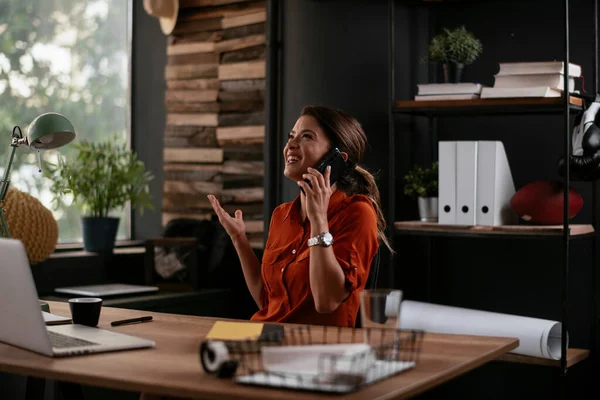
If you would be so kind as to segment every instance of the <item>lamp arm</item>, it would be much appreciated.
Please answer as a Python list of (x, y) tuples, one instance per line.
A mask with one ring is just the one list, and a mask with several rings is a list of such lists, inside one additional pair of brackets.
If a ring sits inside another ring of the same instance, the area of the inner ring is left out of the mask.
[(8, 160), (5, 170), (3, 179), (0, 181), (1, 185), (0, 190), (0, 222), (2, 226), (4, 237), (11, 238), (8, 228), (4, 215), (5, 209), (4, 211), (3, 205), (7, 193), (10, 182), (10, 173), (11, 167), (14, 157), (15, 152), (17, 147), (25, 143), (26, 139), (22, 138), (22, 133), (20, 127), (16, 126), (13, 128), (10, 154)]

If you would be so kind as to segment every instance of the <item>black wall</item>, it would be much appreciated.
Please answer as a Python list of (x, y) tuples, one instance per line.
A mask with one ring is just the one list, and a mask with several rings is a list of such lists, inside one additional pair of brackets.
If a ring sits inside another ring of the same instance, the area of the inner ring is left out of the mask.
[[(371, 146), (363, 163), (370, 171), (379, 171), (379, 187), (387, 210), (388, 176), (388, 5), (386, 1), (327, 1), (306, 0), (285, 2), (283, 28), (283, 141), (304, 104), (324, 104), (344, 109), (359, 119), (365, 128)], [(556, 320), (561, 318), (561, 271), (563, 258), (562, 241), (535, 240), (420, 238), (397, 235), (395, 239), (396, 256), (391, 267), (380, 275), (379, 286), (402, 288), (406, 298), (432, 301), (459, 306)], [(476, 81), (492, 86), (499, 62), (557, 60), (564, 59), (564, 29), (562, 1), (485, 1), (423, 6), (405, 6), (396, 1), (395, 64), (395, 97), (399, 100), (411, 100), (416, 91), (416, 83), (434, 82), (440, 70), (420, 62), (431, 35), (440, 29), (464, 24), (481, 39), (485, 50), (483, 56), (465, 71), (465, 81)], [(563, 153), (564, 128), (562, 115), (446, 118), (438, 120), (438, 140), (503, 140), (517, 189), (537, 179), (560, 179), (555, 170), (556, 159)], [(422, 398), (554, 398), (561, 390), (558, 368), (492, 363), (427, 394)], [(571, 250), (569, 321), (570, 347), (591, 348), (593, 274), (592, 240), (572, 241)], [(431, 140), (426, 119), (397, 116), (396, 121), (395, 174), (396, 220), (417, 219), (416, 203), (402, 194), (402, 177), (413, 163), (430, 163), (432, 156)], [(587, 92), (593, 92), (593, 1), (573, 0), (571, 4), (571, 62), (582, 65)], [(582, 388), (593, 389), (589, 362), (575, 366), (569, 372), (570, 399)], [(584, 197), (584, 208), (572, 223), (591, 223), (591, 183), (574, 183), (573, 187)], [(283, 201), (289, 201), (297, 195), (296, 185), (286, 181), (282, 187)], [(431, 287), (427, 283), (429, 259), (431, 263)]]

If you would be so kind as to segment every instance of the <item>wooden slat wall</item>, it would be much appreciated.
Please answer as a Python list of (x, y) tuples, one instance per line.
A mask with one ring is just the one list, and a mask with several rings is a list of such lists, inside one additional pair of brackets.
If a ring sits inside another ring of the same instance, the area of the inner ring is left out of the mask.
[(242, 210), (247, 228), (247, 233), (254, 248), (263, 247), (264, 218), (263, 214), (264, 178), (263, 146), (265, 133), (264, 98), (265, 94), (266, 12), (266, 1), (220, 0), (181, 0), (177, 25), (170, 36), (167, 51), (168, 60), (165, 72), (166, 85), (165, 102), (167, 114), (164, 138), (164, 179), (162, 210), (163, 226), (175, 218), (208, 219), (214, 213), (205, 195), (215, 194), (225, 209), (232, 214), (237, 208)]

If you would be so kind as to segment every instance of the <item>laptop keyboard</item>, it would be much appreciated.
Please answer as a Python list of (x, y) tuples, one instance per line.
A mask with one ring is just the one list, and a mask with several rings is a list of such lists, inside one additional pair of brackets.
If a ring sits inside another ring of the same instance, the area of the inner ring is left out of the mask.
[(80, 347), (94, 345), (99, 345), (99, 343), (92, 342), (82, 339), (76, 338), (71, 336), (65, 335), (51, 331), (48, 331), (49, 336), (51, 344), (55, 348), (61, 348)]

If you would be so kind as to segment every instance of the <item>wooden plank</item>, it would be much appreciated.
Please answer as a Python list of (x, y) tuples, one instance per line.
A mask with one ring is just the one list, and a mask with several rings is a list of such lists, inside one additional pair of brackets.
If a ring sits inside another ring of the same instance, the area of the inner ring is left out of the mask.
[(264, 22), (267, 20), (267, 14), (265, 10), (260, 12), (238, 16), (223, 18), (221, 22), (221, 28), (225, 29)]
[(188, 54), (172, 55), (167, 57), (167, 63), (170, 65), (176, 65), (199, 64), (215, 64), (219, 63), (220, 58), (218, 54), (210, 52), (212, 53), (196, 53)]
[(225, 29), (221, 31), (222, 36), (220, 40), (228, 40), (240, 37), (244, 37), (257, 34), (266, 34), (266, 24), (263, 22), (258, 23), (246, 25)]
[(176, 80), (170, 80), (166, 82), (168, 90), (212, 90), (221, 88), (218, 79), (211, 78), (209, 79), (198, 79)]
[(178, 66), (167, 65), (165, 68), (165, 76), (166, 80), (180, 80), (184, 79), (205, 78), (218, 77), (218, 65), (176, 65)]
[(219, 90), (226, 92), (237, 92), (260, 91), (265, 91), (266, 87), (266, 79), (245, 79), (243, 80), (237, 80), (219, 81)]
[(186, 125), (207, 126), (211, 127), (218, 125), (218, 114), (216, 113), (190, 114), (178, 113), (176, 114), (167, 114), (166, 124), (171, 125)]
[(219, 90), (167, 90), (165, 93), (165, 101), (176, 102), (217, 102)]
[(265, 118), (264, 111), (260, 110), (262, 111), (247, 113), (225, 113), (219, 114), (218, 119), (218, 127), (229, 127), (250, 126), (265, 125)]
[(172, 212), (179, 212), (183, 210), (211, 210), (212, 208), (211, 203), (205, 195), (193, 195), (178, 193), (172, 193), (164, 192), (162, 196), (162, 210)]
[(243, 174), (259, 176), (264, 176), (264, 161), (242, 161), (230, 160), (224, 162), (223, 165), (222, 172), (225, 174)]
[[(499, 234), (503, 235), (548, 236), (562, 236), (563, 229), (563, 225), (514, 225), (492, 226), (478, 226), (444, 225), (431, 222), (411, 221), (402, 221), (394, 223), (395, 228), (400, 231), (412, 231), (431, 232), (463, 234), (490, 235), (495, 235)], [(570, 224), (570, 234), (573, 236), (589, 234), (594, 232), (593, 225), (574, 224)]]
[(162, 225), (165, 226), (171, 221), (177, 219), (184, 219), (205, 220), (210, 220), (213, 214), (206, 212), (208, 213), (180, 213), (162, 212)]
[[(217, 30), (219, 31), (196, 32), (187, 33), (181, 34), (172, 33), (170, 36), (171, 41), (170, 45), (176, 45), (188, 43), (207, 42), (215, 42), (223, 39), (224, 30)], [(254, 28), (255, 31), (259, 28)], [(239, 29), (238, 27), (233, 29)]]
[(219, 182), (213, 182), (201, 181), (197, 182), (183, 181), (179, 181), (165, 180), (163, 186), (163, 192), (175, 193), (194, 194), (200, 195), (215, 194), (219, 194), (223, 188), (223, 184)]
[[(205, 138), (207, 142), (212, 143), (216, 145), (216, 128), (214, 127), (190, 126), (180, 125), (167, 125), (165, 131), (165, 137), (175, 137), (192, 138), (198, 136)], [(204, 147), (217, 147), (213, 146), (207, 145)]]
[[(165, 101), (167, 113), (216, 113), (220, 111), (221, 107), (220, 103), (216, 102), (185, 102)], [(239, 104), (235, 102), (230, 102), (227, 104), (228, 108), (235, 107), (239, 108), (234, 110), (246, 110), (242, 107), (248, 107), (251, 105), (246, 102), (239, 102)]]
[(239, 126), (222, 128), (218, 126), (216, 134), (217, 140), (220, 146), (226, 146), (232, 144), (255, 144), (264, 142), (265, 130), (264, 125), (260, 125), (256, 126)]
[(163, 159), (165, 163), (171, 162), (190, 163), (219, 163), (223, 162), (224, 153), (223, 149), (217, 148), (165, 148), (163, 151)]
[(222, 182), (222, 164), (164, 164), (163, 170), (164, 176), (164, 180), (185, 181)]
[(230, 92), (226, 92), (220, 91), (218, 97), (219, 101), (222, 102), (250, 101), (264, 101), (265, 97), (265, 91)]
[[(537, 365), (547, 366), (560, 367), (560, 360), (553, 360), (542, 358), (522, 355), (518, 354), (507, 353), (499, 357), (497, 361)], [(588, 358), (590, 352), (586, 349), (568, 348), (567, 351), (567, 367), (569, 368), (578, 363)]]
[(265, 61), (261, 60), (257, 61), (250, 61), (238, 63), (226, 64), (219, 65), (218, 70), (218, 74), (219, 80), (231, 80), (242, 79), (261, 78), (265, 78), (266, 70)]
[(260, 45), (264, 45), (266, 42), (266, 36), (263, 34), (258, 34), (242, 37), (221, 41), (215, 44), (215, 52), (220, 53), (243, 49)]
[(263, 201), (264, 199), (264, 187), (255, 187), (253, 188), (229, 189), (224, 189), (221, 193), (221, 201), (224, 203), (230, 202), (241, 203), (249, 203)]
[(214, 53), (216, 46), (215, 41), (207, 41), (203, 42), (198, 42), (167, 45), (167, 55), (169, 56), (186, 54), (201, 53)]
[(192, 33), (204, 32), (211, 31), (218, 31), (223, 29), (222, 24), (222, 18), (213, 18), (204, 20), (200, 23), (197, 21), (190, 21), (178, 22), (174, 28), (172, 34), (178, 36), (183, 36)]
[(228, 101), (219, 103), (220, 107), (220, 111), (225, 112), (247, 112), (264, 109), (264, 99), (256, 100), (237, 100)]
[(243, 174), (236, 174), (234, 175), (224, 174), (220, 176), (224, 189), (230, 189), (248, 187), (260, 187), (264, 186), (264, 178), (263, 176)]
[(239, 3), (253, 1), (251, 0), (179, 0), (179, 8), (182, 9), (196, 7), (206, 7), (224, 5), (235, 3)]
[(262, 1), (257, 1), (237, 3), (223, 6), (197, 7), (180, 9), (178, 15), (178, 21), (195, 21), (202, 22), (202, 20), (221, 17), (224, 18), (236, 17), (259, 12), (266, 10), (266, 2), (261, 0)]
[(241, 146), (237, 145), (233, 146), (228, 146), (223, 148), (224, 152), (224, 160), (251, 161), (264, 161), (264, 148), (262, 144), (258, 144), (256, 145), (247, 145)]
[(260, 45), (256, 46), (234, 51), (222, 53), (220, 61), (220, 64), (228, 64), (254, 60), (266, 60), (266, 45)]

